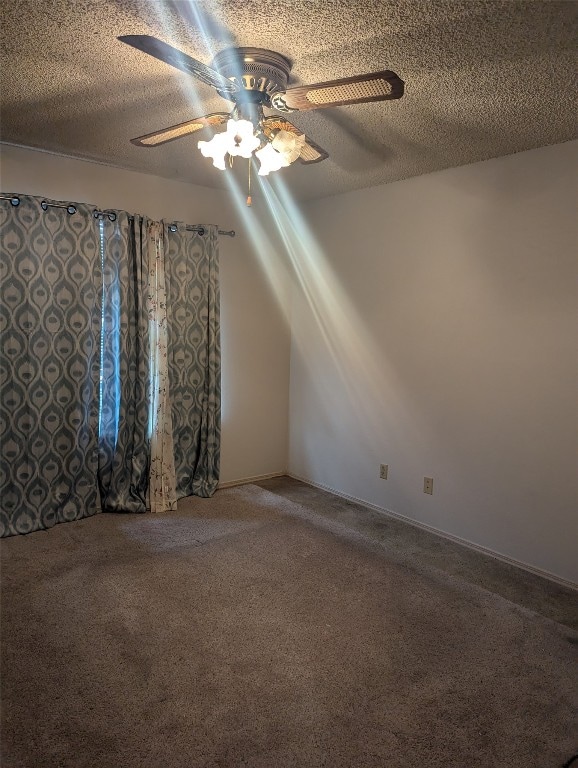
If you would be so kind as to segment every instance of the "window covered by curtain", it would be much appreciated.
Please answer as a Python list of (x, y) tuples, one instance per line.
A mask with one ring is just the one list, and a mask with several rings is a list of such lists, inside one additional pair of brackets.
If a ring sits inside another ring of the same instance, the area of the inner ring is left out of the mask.
[(216, 227), (169, 226), (121, 211), (96, 212), (91, 206), (77, 204), (72, 215), (62, 203), (44, 204), (42, 199), (18, 195), (19, 205), (0, 199), (1, 267), (0, 331), (2, 336), (0, 419), (0, 535), (23, 533), (104, 511), (125, 512), (166, 511), (175, 509), (177, 498), (194, 494), (209, 497), (217, 487), (219, 472), (220, 424), (220, 365), (218, 247)]
[(1, 444), (0, 479), (0, 535), (25, 533), (94, 514), (98, 509), (97, 483), (98, 449), (98, 404), (101, 267), (98, 226), (88, 205), (77, 205), (73, 216), (64, 207), (42, 206), (42, 199), (19, 195), (19, 204), (14, 206), (9, 200), (0, 199), (0, 312), (1, 358), (0, 436)]

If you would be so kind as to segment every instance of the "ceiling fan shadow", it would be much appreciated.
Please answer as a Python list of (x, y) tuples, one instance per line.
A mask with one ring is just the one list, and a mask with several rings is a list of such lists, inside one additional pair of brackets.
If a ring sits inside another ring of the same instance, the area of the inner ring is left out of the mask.
[[(173, 77), (169, 74), (163, 76), (133, 78), (131, 88), (124, 91), (109, 92), (100, 82), (93, 82), (88, 86), (60, 96), (56, 102), (50, 94), (44, 98), (29, 98), (25, 101), (5, 101), (2, 116), (2, 139), (34, 147), (107, 161), (123, 152), (134, 132), (142, 129), (143, 119), (138, 107), (145, 103), (147, 94), (167, 118), (177, 121), (182, 118), (183, 103), (178, 92), (167, 87)], [(106, 138), (110, 119), (114, 119), (118, 135), (125, 135), (112, 145)], [(30, 121), (30, 113), (43, 115), (43, 122), (40, 131), (38, 123)], [(155, 112), (148, 118), (154, 125)]]
[(381, 134), (377, 135), (362, 124), (362, 120), (352, 117), (343, 110), (337, 109), (318, 114), (311, 122), (311, 128), (306, 131), (329, 152), (331, 162), (344, 171), (356, 173), (373, 171), (377, 165), (387, 164), (400, 154), (420, 151), (420, 144), (409, 139), (401, 132), (394, 128), (389, 120), (384, 120), (381, 126)]
[[(525, 0), (511, 0), (507, 3), (508, 33), (504, 35), (503, 23), (498, 23), (495, 9), (491, 3), (458, 3), (454, 0), (437, 0), (428, 7), (424, 6), (419, 14), (399, 3), (382, 2), (374, 11), (369, 34), (357, 35), (326, 48), (320, 47), (299, 55), (299, 69), (295, 74), (306, 78), (321, 67), (327, 68), (327, 77), (335, 76), (335, 62), (343, 62), (353, 71), (369, 62), (376, 68), (386, 66), (397, 71), (400, 62), (411, 62), (413, 67), (422, 70), (435, 70), (474, 69), (486, 58), (496, 63), (525, 61), (539, 58), (542, 54), (566, 52), (570, 54), (576, 49), (575, 36), (576, 14), (575, 5), (564, 0), (552, 0), (546, 3), (529, 3)], [(548, 36), (541, 33), (544, 28), (548, 28)]]
[[(360, 121), (351, 117), (343, 111), (336, 110), (330, 114), (323, 115), (337, 130), (342, 135), (331, 155), (332, 160), (341, 168), (348, 171), (361, 171), (368, 170), (375, 165), (376, 161), (383, 163), (390, 161), (394, 154), (392, 147), (382, 137), (377, 137), (361, 125)], [(322, 143), (322, 134), (318, 139)], [(345, 136), (345, 141), (341, 140)]]

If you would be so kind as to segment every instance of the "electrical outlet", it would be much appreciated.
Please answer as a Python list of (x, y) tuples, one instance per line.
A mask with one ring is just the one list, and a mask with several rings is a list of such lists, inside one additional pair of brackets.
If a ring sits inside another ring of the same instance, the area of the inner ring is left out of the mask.
[(433, 478), (428, 477), (424, 477), (424, 483), (423, 492), (427, 494), (432, 495), (433, 493)]
[(388, 465), (386, 464), (380, 464), (380, 478), (383, 479), (387, 479), (388, 477)]

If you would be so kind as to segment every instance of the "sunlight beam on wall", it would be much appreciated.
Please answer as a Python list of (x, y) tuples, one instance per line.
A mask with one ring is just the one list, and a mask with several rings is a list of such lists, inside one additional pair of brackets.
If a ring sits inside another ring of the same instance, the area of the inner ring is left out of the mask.
[[(290, 263), (292, 276), (297, 290), (292, 309), (292, 345), (301, 365), (308, 369), (308, 382), (317, 389), (326, 409), (324, 421), (334, 431), (336, 439), (346, 439), (350, 437), (343, 425), (354, 423), (359, 427), (354, 431), (377, 457), (383, 449), (384, 438), (395, 439), (402, 423), (406, 432), (400, 442), (406, 443), (424, 438), (416, 424), (414, 435), (407, 435), (407, 425), (415, 422), (406, 416), (409, 407), (396, 373), (387, 362), (387, 353), (370, 334), (351, 296), (337, 278), (328, 257), (313, 235), (306, 219), (293, 199), (281, 177), (260, 183), (263, 196)], [(387, 422), (379, 421), (384, 411), (383, 404), (386, 398), (389, 404), (387, 412), (396, 415)], [(350, 416), (335, 411), (344, 403), (343, 391), (350, 406)], [(307, 314), (313, 319), (313, 326), (306, 318)]]

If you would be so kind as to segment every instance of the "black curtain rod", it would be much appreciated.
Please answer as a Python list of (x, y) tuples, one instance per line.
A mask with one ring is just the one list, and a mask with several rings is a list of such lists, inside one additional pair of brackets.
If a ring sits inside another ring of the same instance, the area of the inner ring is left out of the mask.
[[(107, 216), (113, 222), (116, 218), (116, 213), (111, 210), (103, 210), (105, 211), (94, 210), (93, 214), (95, 218)], [(188, 231), (193, 231), (198, 232), (202, 237), (206, 232), (205, 227), (186, 225), (185, 228)], [(222, 230), (218, 230), (218, 234), (233, 237), (235, 237), (236, 234), (234, 230), (226, 231)], [(173, 232), (177, 231), (178, 227), (177, 223), (167, 224), (169, 230)], [(129, 220), (133, 221), (134, 217), (129, 216)]]
[[(70, 215), (76, 213), (77, 208), (74, 204), (60, 203), (49, 203), (44, 200), (41, 203), (42, 209), (46, 211), (48, 207), (65, 208)], [(102, 210), (95, 209), (93, 213), (94, 218), (108, 217), (110, 221), (115, 221), (117, 217), (116, 211), (110, 210)], [(0, 195), (0, 199), (9, 200), (11, 204), (15, 207), (20, 204), (20, 198), (17, 196)], [(204, 227), (198, 227), (186, 225), (185, 229), (188, 231), (197, 231), (202, 237), (206, 231)], [(234, 230), (225, 231), (223, 230), (218, 230), (218, 234), (232, 237), (236, 234)], [(173, 232), (177, 231), (178, 227), (176, 223), (168, 225), (169, 230)], [(133, 221), (134, 217), (129, 216), (129, 220)]]
[[(201, 227), (197, 227), (189, 225), (186, 225), (185, 229), (188, 231), (197, 231), (202, 237), (205, 233), (205, 228)], [(235, 237), (236, 233), (235, 230), (226, 231), (222, 230), (218, 230), (218, 235), (224, 235), (232, 237)], [(173, 232), (177, 231), (177, 224), (173, 223), (168, 225), (169, 230)]]

